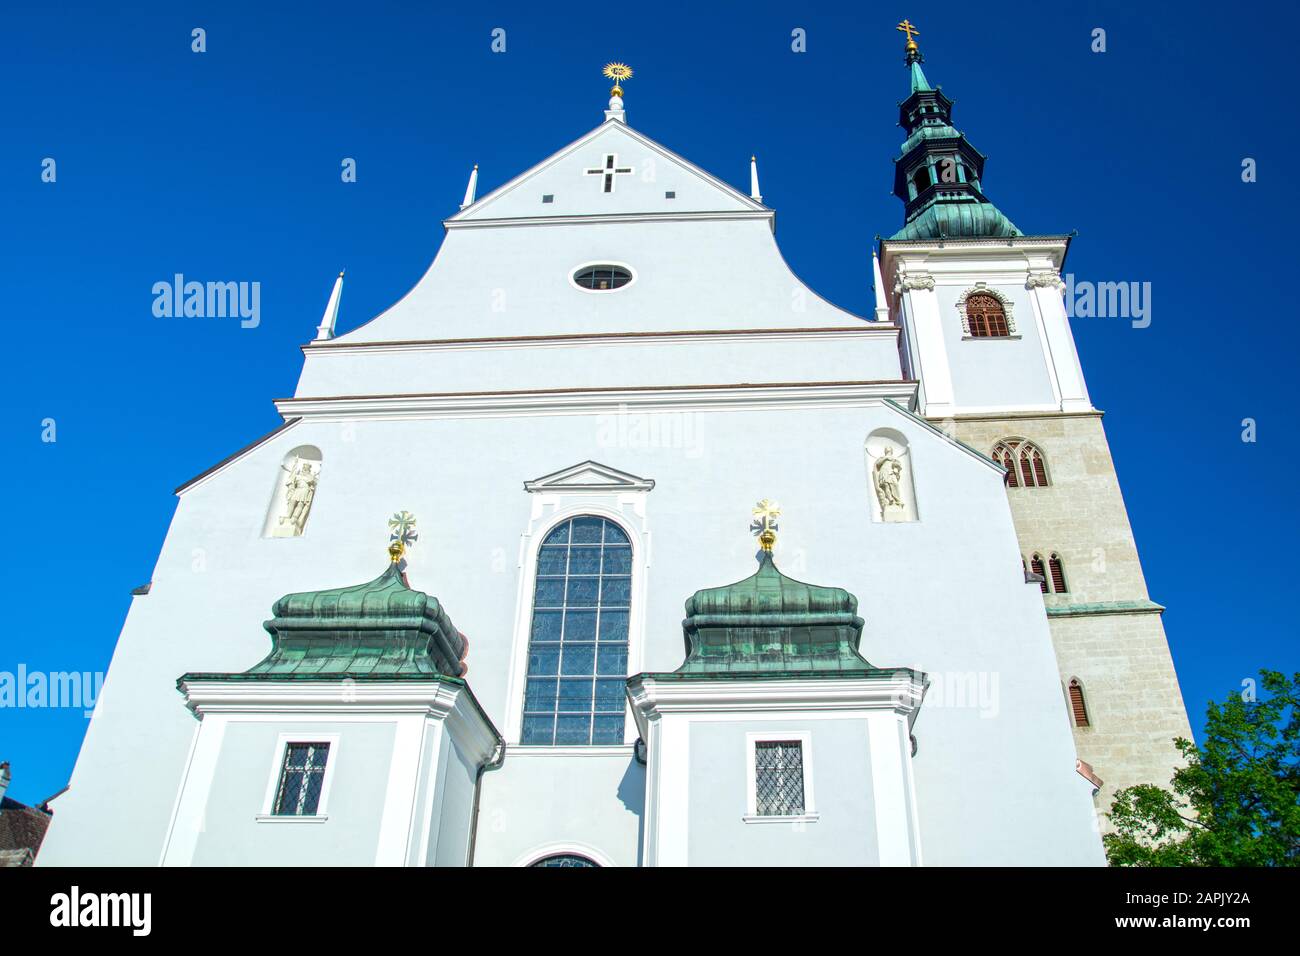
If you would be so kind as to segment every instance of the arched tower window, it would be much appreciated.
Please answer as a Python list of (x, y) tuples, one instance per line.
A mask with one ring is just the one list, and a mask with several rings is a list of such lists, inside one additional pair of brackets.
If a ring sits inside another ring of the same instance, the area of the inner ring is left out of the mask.
[(616, 523), (594, 515), (581, 515), (560, 523), (546, 536), (538, 552), (521, 741), (525, 745), (623, 744), (631, 587), (632, 547), (626, 534)]
[(1071, 678), (1068, 687), (1068, 696), (1072, 719), (1075, 727), (1090, 727), (1090, 722), (1082, 685), (1077, 678)]
[(529, 867), (598, 867), (598, 864), (586, 857), (576, 854), (554, 854), (542, 858), (530, 864)]
[(999, 441), (992, 450), (992, 458), (1008, 471), (1007, 481), (1009, 487), (1045, 487), (1049, 485), (1044, 454), (1035, 444), (1023, 438), (1011, 437)]
[(975, 337), (989, 337), (1010, 335), (1004, 308), (1000, 300), (988, 293), (976, 293), (966, 299), (966, 309), (971, 335)]
[(1061, 560), (1058, 554), (1052, 553), (1048, 562), (1048, 567), (1053, 591), (1057, 593), (1067, 593), (1068, 590)]
[(1049, 585), (1047, 579), (1046, 571), (1041, 554), (1034, 553), (1031, 558), (1030, 565), (1031, 572), (1041, 578), (1040, 585), (1042, 593), (1049, 593)]

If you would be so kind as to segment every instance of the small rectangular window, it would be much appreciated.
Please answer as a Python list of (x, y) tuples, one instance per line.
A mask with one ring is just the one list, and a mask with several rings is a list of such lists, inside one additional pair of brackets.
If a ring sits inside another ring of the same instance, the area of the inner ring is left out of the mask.
[(553, 202), (554, 198), (554, 194), (544, 194), (542, 197), (542, 202), (548, 204)]
[(277, 816), (315, 816), (320, 802), (330, 744), (325, 742), (289, 743), (286, 747), (273, 813)]
[(665, 199), (675, 199), (676, 195), (675, 191), (665, 191)]
[(755, 783), (756, 811), (758, 816), (797, 816), (805, 813), (803, 750), (801, 741), (760, 741), (755, 744)]

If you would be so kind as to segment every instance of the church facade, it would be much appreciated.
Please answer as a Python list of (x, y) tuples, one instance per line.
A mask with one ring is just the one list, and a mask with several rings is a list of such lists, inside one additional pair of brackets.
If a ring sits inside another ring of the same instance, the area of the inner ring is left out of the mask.
[(896, 191), (905, 204), (905, 227), (873, 252), (876, 313), (862, 318), (829, 305), (787, 269), (754, 171), (745, 195), (628, 125), (618, 63), (606, 68), (616, 85), (601, 125), (489, 194), (476, 199), (477, 170), (432, 265), (407, 296), (366, 324), (339, 334), (340, 275), (292, 396), (275, 402), (285, 424), (184, 485), (150, 585), (134, 596), (93, 721), (38, 865), (1101, 865), (1104, 799), (1119, 786), (1168, 782), (1174, 735), (1190, 735), (1159, 612), (1148, 596), (1100, 419), (1085, 386), (1059, 287), (1068, 236), (1024, 236), (982, 192), (984, 158), (950, 124), (951, 101), (928, 83), (911, 34)]

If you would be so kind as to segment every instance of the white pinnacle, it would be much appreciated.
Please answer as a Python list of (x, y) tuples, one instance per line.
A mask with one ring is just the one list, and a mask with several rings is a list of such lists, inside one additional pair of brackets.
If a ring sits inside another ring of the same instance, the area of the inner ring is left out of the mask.
[(751, 156), (751, 198), (762, 203), (762, 197), (760, 192), (758, 174), (756, 160), (756, 156)]
[(885, 293), (885, 289), (880, 265), (876, 250), (873, 246), (872, 253), (873, 277), (875, 297), (875, 321), (890, 322), (889, 306)]
[(478, 166), (476, 163), (471, 172), (463, 201), (460, 207), (462, 210), (474, 203), (476, 194), (478, 171)]
[(344, 275), (342, 270), (336, 279), (320, 324), (317, 330), (316, 341), (332, 339), (338, 314)]

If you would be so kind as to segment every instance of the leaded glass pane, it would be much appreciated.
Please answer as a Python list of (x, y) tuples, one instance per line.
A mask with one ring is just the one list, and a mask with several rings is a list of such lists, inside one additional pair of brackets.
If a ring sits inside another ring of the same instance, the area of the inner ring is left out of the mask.
[(305, 816), (316, 815), (322, 788), (329, 747), (329, 743), (291, 743), (286, 748), (278, 792), (273, 810), (274, 815)]
[(537, 581), (535, 603), (535, 607), (561, 607), (564, 603), (564, 578), (549, 578), (539, 577)]
[(560, 645), (535, 644), (529, 652), (529, 666), (528, 671), (530, 675), (552, 675), (558, 673), (560, 654)]
[(627, 606), (630, 602), (630, 577), (604, 577), (601, 581), (601, 603), (605, 606)]
[(595, 516), (579, 516), (552, 529), (539, 551), (525, 693), (522, 743), (543, 745), (606, 744), (623, 742), (632, 554), (627, 535), (614, 523)]
[(539, 554), (538, 575), (562, 575), (566, 573), (566, 562), (568, 555), (568, 548), (548, 545), (542, 547)]
[(629, 624), (628, 611), (608, 611), (602, 610), (600, 619), (599, 638), (600, 642), (615, 641), (621, 641), (626, 646)]
[(567, 605), (573, 607), (594, 607), (598, 603), (600, 579), (596, 577), (582, 578), (570, 577), (567, 582), (566, 599)]
[(617, 546), (611, 547), (607, 546), (603, 551), (603, 561), (602, 572), (607, 575), (626, 575), (631, 573), (631, 549)]
[(596, 644), (572, 644), (566, 642), (563, 646), (563, 653), (561, 673), (565, 675), (590, 675), (594, 673)]
[(597, 610), (568, 610), (565, 615), (564, 642), (580, 642), (591, 641), (595, 639), (597, 626)]
[(599, 646), (597, 661), (597, 673), (601, 675), (626, 675), (627, 669), (627, 652), (625, 646), (614, 644), (603, 644)]
[(755, 759), (755, 781), (757, 813), (762, 816), (785, 816), (800, 815), (804, 813), (804, 786), (801, 741), (763, 741), (756, 744)]

